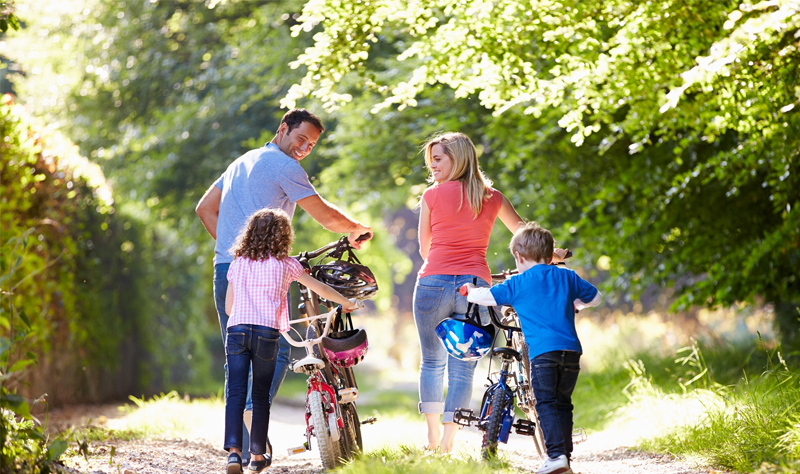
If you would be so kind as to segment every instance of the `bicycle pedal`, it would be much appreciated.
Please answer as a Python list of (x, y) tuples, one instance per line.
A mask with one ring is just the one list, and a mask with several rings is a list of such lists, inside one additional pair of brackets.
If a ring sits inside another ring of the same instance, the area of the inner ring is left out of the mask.
[(474, 416), (474, 412), (470, 409), (459, 408), (455, 410), (453, 417), (453, 422), (460, 425), (469, 427), (473, 422), (477, 422), (480, 420)]
[(377, 418), (375, 417), (369, 417), (362, 421), (361, 420), (361, 425), (370, 424), (374, 424), (377, 420)]
[(339, 390), (338, 394), (340, 403), (350, 403), (355, 402), (358, 398), (358, 389), (354, 387), (346, 388)]
[(303, 453), (310, 450), (310, 448), (307, 443), (297, 447), (288, 448), (288, 455), (290, 456)]
[(521, 435), (530, 436), (534, 436), (536, 427), (535, 423), (529, 420), (519, 419), (512, 425), (516, 433)]

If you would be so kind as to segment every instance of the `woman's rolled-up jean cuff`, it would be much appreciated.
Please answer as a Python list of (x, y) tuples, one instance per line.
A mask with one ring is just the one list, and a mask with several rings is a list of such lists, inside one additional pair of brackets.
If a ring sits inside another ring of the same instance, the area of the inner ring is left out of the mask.
[(454, 412), (444, 412), (443, 414), (442, 423), (454, 423)]
[[(442, 414), (444, 411), (444, 403), (440, 402), (419, 402), (419, 412), (422, 414)], [(451, 414), (451, 420), (452, 418), (452, 412)]]

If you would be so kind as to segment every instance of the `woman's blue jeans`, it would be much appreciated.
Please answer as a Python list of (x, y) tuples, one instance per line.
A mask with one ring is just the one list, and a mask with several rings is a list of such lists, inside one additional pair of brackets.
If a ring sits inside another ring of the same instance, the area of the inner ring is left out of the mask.
[(580, 369), (580, 353), (572, 351), (555, 351), (545, 353), (533, 358), (531, 362), (531, 377), (534, 394), (536, 398), (536, 408), (544, 437), (546, 449), (549, 457), (554, 458), (564, 454), (570, 459), (572, 454), (573, 406), (571, 399), (577, 380)]
[(227, 329), (226, 354), (229, 375), (228, 386), (228, 395), (225, 408), (225, 426), (224, 449), (228, 450), (233, 447), (242, 449), (243, 421), (242, 414), (244, 410), (248, 391), (248, 376), (252, 366), (252, 396), (253, 410), (252, 427), (250, 435), (250, 454), (263, 454), (267, 453), (270, 406), (270, 390), (277, 362), (279, 334), (278, 330), (264, 326), (254, 325), (237, 325)]
[[(473, 376), (477, 361), (464, 361), (450, 356), (435, 331), (436, 326), (444, 319), (454, 316), (463, 317), (466, 312), (468, 304), (466, 298), (458, 293), (458, 289), (465, 283), (472, 283), (476, 277), (471, 275), (432, 275), (419, 278), (415, 286), (413, 307), (414, 317), (420, 340), (421, 362), (419, 386), (420, 401), (418, 410), (423, 414), (443, 414), (442, 423), (453, 423), (453, 412), (458, 408), (468, 408), (471, 399)], [(443, 403), (443, 381), (446, 367), (448, 375), (448, 388), (446, 398)], [(485, 307), (481, 307), (481, 315), (484, 322), (488, 322), (488, 313)], [(490, 286), (483, 280), (478, 277), (476, 286), (483, 287)]]

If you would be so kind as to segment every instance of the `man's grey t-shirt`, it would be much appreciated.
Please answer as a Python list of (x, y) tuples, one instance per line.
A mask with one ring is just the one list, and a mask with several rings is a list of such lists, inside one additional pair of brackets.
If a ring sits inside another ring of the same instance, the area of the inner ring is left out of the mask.
[(263, 147), (250, 151), (235, 160), (214, 184), (222, 191), (217, 228), (214, 265), (233, 262), (230, 250), (240, 232), (244, 227), (249, 217), (258, 210), (266, 207), (283, 209), (292, 218), (298, 200), (317, 194), (306, 173), (297, 160), (293, 159), (285, 154), (273, 143), (269, 143)]

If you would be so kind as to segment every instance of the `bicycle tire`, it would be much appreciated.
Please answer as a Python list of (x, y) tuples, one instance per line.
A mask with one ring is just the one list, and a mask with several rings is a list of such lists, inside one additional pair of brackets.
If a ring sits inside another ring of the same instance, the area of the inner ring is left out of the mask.
[(496, 456), (499, 435), (502, 427), (503, 418), (503, 414), (507, 397), (505, 391), (498, 387), (491, 395), (489, 401), (490, 407), (487, 421), (485, 427), (482, 445), (482, 455), (485, 460)]
[(308, 396), (308, 403), (310, 408), (314, 431), (317, 442), (323, 469), (328, 470), (333, 469), (336, 465), (338, 456), (336, 450), (330, 436), (328, 424), (328, 418), (324, 411), (322, 397), (321, 393), (317, 391), (311, 391)]
[(360, 454), (363, 450), (360, 426), (358, 418), (357, 410), (354, 404), (349, 403), (341, 405), (342, 418), (343, 422), (343, 428), (340, 443), (340, 450), (342, 459), (347, 460), (351, 460)]
[[(348, 409), (351, 418), (353, 429), (353, 435), (351, 439), (355, 441), (354, 445), (359, 453), (363, 451), (363, 442), (360, 425), (361, 426), (355, 402), (344, 404), (343, 407), (349, 407)], [(357, 388), (357, 385), (352, 367), (341, 369), (344, 376), (345, 387)]]
[(547, 455), (544, 438), (535, 404), (536, 401), (533, 392), (531, 376), (532, 376), (529, 353), (529, 347), (521, 333), (515, 333), (511, 344), (520, 352), (521, 356), (522, 369), (528, 384), (520, 387), (520, 393), (518, 398), (520, 402), (522, 410), (528, 420), (535, 424), (533, 439), (538, 454), (541, 459), (545, 459)]

